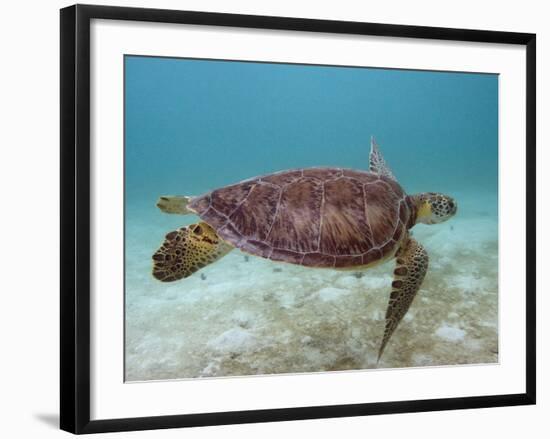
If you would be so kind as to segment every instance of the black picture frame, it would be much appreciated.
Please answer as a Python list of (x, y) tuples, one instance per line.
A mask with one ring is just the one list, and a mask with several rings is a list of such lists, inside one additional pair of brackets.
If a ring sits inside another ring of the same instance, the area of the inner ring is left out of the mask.
[[(413, 412), (536, 404), (535, 302), (536, 268), (535, 218), (536, 208), (535, 166), (536, 156), (536, 34), (352, 22), (184, 11), (103, 6), (75, 5), (60, 10), (61, 159), (61, 274), (60, 427), (75, 434), (276, 421)], [(526, 47), (526, 143), (527, 167), (526, 294), (526, 392), (515, 394), (341, 405), (143, 417), (137, 418), (90, 420), (90, 155), (90, 23), (91, 19), (124, 20), (281, 30), (428, 39), (522, 45)]]

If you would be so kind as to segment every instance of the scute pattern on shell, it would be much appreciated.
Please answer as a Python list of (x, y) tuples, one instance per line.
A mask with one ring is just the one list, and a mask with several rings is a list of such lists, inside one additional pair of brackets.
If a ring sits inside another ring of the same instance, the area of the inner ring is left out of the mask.
[(365, 265), (380, 259), (396, 250), (407, 228), (411, 215), (411, 208), (401, 187), (393, 180), (369, 172), (335, 168), (311, 168), (286, 171), (259, 177), (218, 189), (194, 199), (189, 205), (202, 219), (213, 227), (221, 238), (246, 252), (277, 261), (282, 261), (314, 267), (349, 267)]

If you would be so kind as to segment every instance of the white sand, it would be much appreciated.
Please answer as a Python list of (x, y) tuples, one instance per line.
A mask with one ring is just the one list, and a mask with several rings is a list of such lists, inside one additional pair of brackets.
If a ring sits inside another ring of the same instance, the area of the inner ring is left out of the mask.
[[(158, 282), (150, 275), (151, 257), (167, 232), (185, 223), (196, 221), (196, 217), (163, 216), (153, 210), (148, 216), (130, 221), (127, 226), (126, 339), (126, 380), (139, 380), (358, 369), (376, 367), (377, 350), (381, 339), (394, 264), (390, 262), (362, 273), (306, 268), (264, 260), (235, 251), (187, 279), (173, 283)], [(424, 245), (430, 254), (430, 268), (420, 293), (387, 347), (379, 367), (397, 367), (475, 363), (492, 363), (498, 361), (497, 315), (498, 286), (497, 275), (498, 250), (496, 218), (487, 216), (496, 200), (490, 199), (460, 206), (459, 215), (447, 223), (432, 226), (418, 225), (413, 230), (414, 237)]]

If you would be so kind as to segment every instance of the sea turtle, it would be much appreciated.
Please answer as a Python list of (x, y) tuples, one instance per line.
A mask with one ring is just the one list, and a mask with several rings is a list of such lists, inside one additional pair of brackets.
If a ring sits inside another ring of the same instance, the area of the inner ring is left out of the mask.
[(310, 267), (361, 270), (392, 258), (396, 258), (396, 266), (386, 315), (385, 330), (378, 354), (378, 360), (397, 326), (406, 313), (422, 283), (428, 267), (428, 253), (408, 232), (416, 223), (435, 224), (450, 219), (457, 211), (457, 203), (450, 196), (430, 192), (407, 196), (387, 166), (373, 137), (371, 138), (370, 171), (335, 168), (315, 168), (288, 170), (250, 179), (197, 196), (161, 196), (156, 205), (166, 213), (198, 215), (202, 221), (168, 233), (163, 244), (153, 256), (153, 275), (156, 279), (166, 282), (182, 279), (224, 256), (235, 247), (249, 254), (269, 259)]

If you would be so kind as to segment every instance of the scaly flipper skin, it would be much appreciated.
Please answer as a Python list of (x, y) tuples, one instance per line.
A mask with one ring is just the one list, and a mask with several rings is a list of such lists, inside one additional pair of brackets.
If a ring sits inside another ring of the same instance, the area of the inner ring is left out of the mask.
[(167, 282), (175, 281), (189, 276), (205, 266), (219, 259), (234, 248), (227, 244), (217, 236), (216, 232), (207, 223), (201, 222), (168, 233), (162, 245), (153, 256), (153, 276), (160, 281)]
[(165, 213), (172, 214), (179, 214), (183, 215), (193, 213), (192, 211), (187, 209), (187, 205), (189, 204), (193, 197), (185, 196), (160, 196), (156, 204), (159, 209)]
[(387, 344), (398, 325), (407, 312), (424, 279), (428, 266), (429, 259), (426, 250), (416, 241), (412, 238), (409, 238), (401, 249), (397, 252), (396, 267), (394, 271), (394, 280), (392, 283), (392, 289), (386, 313), (386, 319), (384, 335), (378, 354), (378, 361), (379, 361)]
[(374, 138), (375, 137), (371, 137), (371, 148), (369, 158), (369, 168), (370, 172), (387, 177), (394, 181), (397, 181), (395, 177), (390, 169), (386, 163), (384, 159)]

